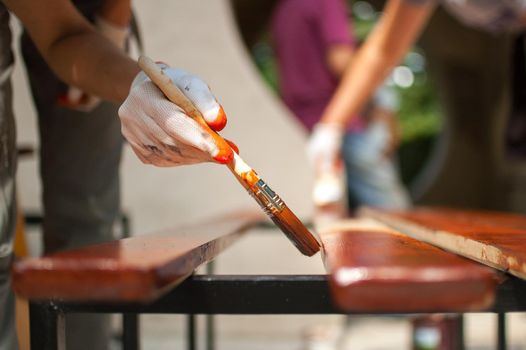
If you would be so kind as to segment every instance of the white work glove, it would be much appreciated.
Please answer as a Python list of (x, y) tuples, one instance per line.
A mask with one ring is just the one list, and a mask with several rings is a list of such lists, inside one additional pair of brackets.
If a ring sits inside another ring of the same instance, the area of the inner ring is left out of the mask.
[[(119, 114), (122, 126), (121, 131), (131, 145), (135, 153), (143, 163), (159, 166), (173, 166), (210, 161), (225, 163), (229, 162), (233, 157), (232, 147), (236, 148), (231, 142), (216, 143), (209, 133), (183, 111), (180, 107), (169, 101), (156, 85), (141, 71), (134, 80), (129, 95), (119, 109)], [(219, 131), (226, 125), (226, 115), (204, 81), (193, 75), (181, 70), (172, 69), (164, 64), (159, 64), (164, 72), (197, 108), (202, 114), (209, 126), (214, 130)]]
[[(81, 111), (88, 112), (92, 110), (100, 104), (101, 100), (99, 97), (85, 93), (80, 89), (74, 86), (69, 86), (67, 93), (59, 98), (59, 102), (62, 106)], [(105, 37), (121, 50), (124, 50), (129, 33), (129, 28), (117, 26), (107, 21), (99, 16), (95, 17), (94, 25), (98, 32)]]
[(317, 172), (325, 172), (331, 170), (339, 162), (344, 133), (344, 129), (339, 125), (324, 123), (316, 124), (310, 137), (306, 149), (308, 158), (311, 164)]
[(312, 195), (314, 203), (317, 207), (335, 204), (343, 202), (345, 191), (343, 177), (343, 169), (341, 157), (341, 149), (343, 140), (344, 130), (341, 126), (330, 124), (318, 123), (314, 128), (307, 146), (307, 156), (315, 172), (315, 180)]

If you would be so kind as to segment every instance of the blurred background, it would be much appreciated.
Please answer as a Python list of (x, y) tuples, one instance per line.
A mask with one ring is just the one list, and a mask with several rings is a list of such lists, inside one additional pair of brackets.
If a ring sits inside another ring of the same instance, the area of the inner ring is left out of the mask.
[[(312, 212), (311, 193), (312, 180), (304, 153), (306, 134), (279, 99), (277, 88), (278, 77), (267, 25), (274, 1), (268, 0), (159, 0), (155, 1), (135, 0), (134, 7), (142, 32), (145, 51), (150, 57), (193, 72), (207, 81), (227, 112), (229, 123), (223, 134), (237, 143), (243, 156), (302, 218), (309, 218)], [(524, 166), (509, 161), (503, 162), (503, 152), (488, 152), (474, 163), (468, 161), (469, 171), (463, 178), (454, 175), (465, 171), (462, 158), (450, 159), (451, 148), (463, 155), (462, 149), (454, 148), (451, 141), (455, 124), (448, 120), (449, 109), (438, 99), (443, 86), (434, 82), (426, 52), (431, 49), (425, 44), (415, 47), (392, 73), (388, 81), (401, 95), (400, 119), (401, 143), (398, 153), (402, 178), (418, 203), (506, 209), (520, 212), (525, 204), (521, 201), (522, 181), (509, 182), (509, 178), (520, 179)], [(123, 208), (131, 220), (133, 234), (145, 234), (165, 228), (193, 222), (234, 209), (255, 205), (224, 167), (212, 164), (170, 169), (156, 168), (140, 164), (130, 148), (126, 147), (121, 167)], [(333, 349), (323, 340), (334, 338), (342, 322), (341, 316), (219, 316), (216, 322), (218, 329), (217, 349)], [(241, 241), (219, 258), (217, 268), (219, 273), (261, 274), (322, 274), (324, 270), (319, 255), (309, 259), (298, 255), (283, 235), (272, 232), (255, 232), (249, 238)], [(403, 349), (409, 347), (411, 332), (407, 318), (381, 318), (361, 317), (353, 320), (344, 338), (343, 349)], [(145, 349), (184, 349), (185, 322), (181, 316), (142, 316), (143, 345)], [(18, 63), (14, 74), (15, 102), (19, 144), (38, 147), (35, 114), (22, 65)], [(22, 208), (27, 212), (39, 212), (41, 208), (37, 157), (19, 162), (18, 183)], [(469, 349), (492, 349), (495, 342), (495, 315), (476, 314), (466, 316), (466, 340)], [(349, 15), (353, 22), (355, 35), (363, 40), (378, 17), (381, 1), (348, 1)], [(522, 315), (507, 315), (511, 319), (508, 338), (513, 349), (526, 348), (526, 321)], [(479, 181), (469, 177), (490, 164), (497, 164), (503, 172), (493, 172)], [(507, 196), (479, 195), (481, 186), (496, 182), (496, 189)], [(499, 140), (483, 137), (479, 141), (493, 149), (500, 149)], [(38, 254), (38, 232), (31, 232), (32, 252)], [(460, 195), (456, 188), (466, 188), (463, 179), (470, 182), (469, 188)], [(422, 37), (433, 39), (432, 30)], [(511, 173), (507, 170), (510, 165), (519, 170)], [(322, 340), (316, 345), (314, 339), (319, 335)], [(15, 21), (12, 26), (19, 32), (19, 26)]]

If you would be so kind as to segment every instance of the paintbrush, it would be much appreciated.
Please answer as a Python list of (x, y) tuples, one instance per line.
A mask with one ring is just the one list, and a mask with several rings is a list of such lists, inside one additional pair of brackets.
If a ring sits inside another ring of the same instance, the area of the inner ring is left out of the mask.
[[(308, 256), (314, 255), (320, 248), (320, 244), (316, 238), (302, 223), (283, 201), (248, 164), (244, 162), (237, 152), (233, 151), (233, 158), (230, 162), (226, 164), (232, 173), (272, 220), (285, 234), (301, 253)], [(171, 101), (180, 107), (216, 140), (218, 145), (228, 145), (224, 139), (216, 132), (210, 128), (199, 111), (194, 105), (163, 71), (159, 66), (149, 58), (145, 56), (141, 56), (138, 61), (140, 67), (165, 95)]]

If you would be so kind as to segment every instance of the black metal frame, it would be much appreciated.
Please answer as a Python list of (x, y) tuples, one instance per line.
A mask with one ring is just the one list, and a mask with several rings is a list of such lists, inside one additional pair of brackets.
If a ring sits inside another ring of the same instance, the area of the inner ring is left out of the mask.
[[(327, 276), (323, 275), (194, 275), (163, 297), (150, 304), (120, 303), (74, 303), (57, 301), (35, 302), (30, 303), (31, 335), (32, 348), (46, 350), (64, 349), (62, 341), (64, 332), (63, 316), (67, 313), (121, 313), (129, 315), (136, 315), (142, 313), (169, 314), (182, 314), (195, 315), (188, 319), (189, 328), (196, 326), (192, 317), (198, 314), (210, 315), (215, 314), (347, 314), (332, 304), (329, 292)], [(526, 311), (526, 282), (510, 276), (497, 289), (496, 303), (490, 308), (482, 311), (502, 314), (513, 311)], [(504, 328), (503, 317), (499, 317), (499, 348), (505, 348)], [(195, 347), (195, 338), (188, 339)], [(128, 350), (130, 345), (125, 342), (123, 347)], [(439, 310), (443, 312), (450, 312), (453, 310)], [(403, 309), (396, 313), (404, 313)]]

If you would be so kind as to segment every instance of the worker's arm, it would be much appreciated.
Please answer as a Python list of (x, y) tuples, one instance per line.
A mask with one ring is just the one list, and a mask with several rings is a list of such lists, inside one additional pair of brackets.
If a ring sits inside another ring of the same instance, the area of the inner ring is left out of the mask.
[(406, 0), (389, 0), (383, 13), (378, 23), (363, 46), (357, 53), (342, 79), (341, 83), (322, 116), (322, 123), (344, 126), (350, 118), (359, 113), (361, 109), (394, 66), (401, 60), (416, 39), (434, 8), (434, 1), (416, 5)]
[[(165, 97), (140, 71), (138, 65), (108, 40), (99, 34), (95, 30), (77, 11), (68, 0), (3, 0), (9, 9), (21, 20), (43, 57), (53, 70), (61, 79), (90, 93), (111, 101), (121, 102), (125, 100), (119, 111), (122, 124), (122, 131), (141, 160), (158, 166), (169, 166), (213, 160), (225, 163), (227, 158), (217, 158), (219, 150), (213, 139), (206, 134), (202, 128)], [(212, 128), (220, 129), (226, 124), (226, 116), (205, 82), (194, 76), (182, 71), (170, 71), (172, 79), (196, 105)]]
[[(348, 67), (350, 62), (354, 55), (354, 37), (352, 31), (352, 24), (348, 17), (344, 0), (323, 0), (317, 2), (318, 5), (316, 18), (318, 27), (320, 30), (320, 43), (324, 48), (326, 66), (336, 79), (340, 79)], [(343, 129), (339, 128), (326, 127), (319, 123), (314, 128), (307, 147), (307, 156), (317, 172), (323, 173), (332, 168), (337, 161), (338, 153), (341, 146), (341, 140), (343, 133)]]
[(358, 114), (370, 98), (376, 89), (396, 63), (400, 61), (417, 37), (426, 22), (434, 7), (434, 2), (430, 1), (420, 4), (413, 4), (406, 0), (389, 0), (379, 21), (363, 46), (354, 55), (344, 74), (337, 90), (333, 95), (319, 122), (314, 128), (308, 143), (307, 152), (310, 160), (315, 164), (319, 164), (323, 167), (331, 167), (339, 155), (346, 126), (350, 120)]
[(137, 64), (129, 58), (109, 41), (98, 35), (94, 29), (81, 15), (68, 0), (3, 0), (8, 8), (21, 20), (40, 52), (53, 70), (60, 78), (68, 83), (79, 87), (84, 91), (94, 94), (110, 101), (121, 102), (126, 98), (132, 81), (139, 71)]
[[(129, 26), (132, 14), (131, 7), (131, 0), (104, 0), (95, 15), (94, 25), (98, 33), (106, 38), (121, 50), (125, 50), (126, 45), (129, 34)], [(98, 96), (88, 94), (75, 86), (68, 86), (67, 93), (58, 98), (58, 103), (63, 107), (85, 112), (90, 112), (100, 104), (101, 100)]]

